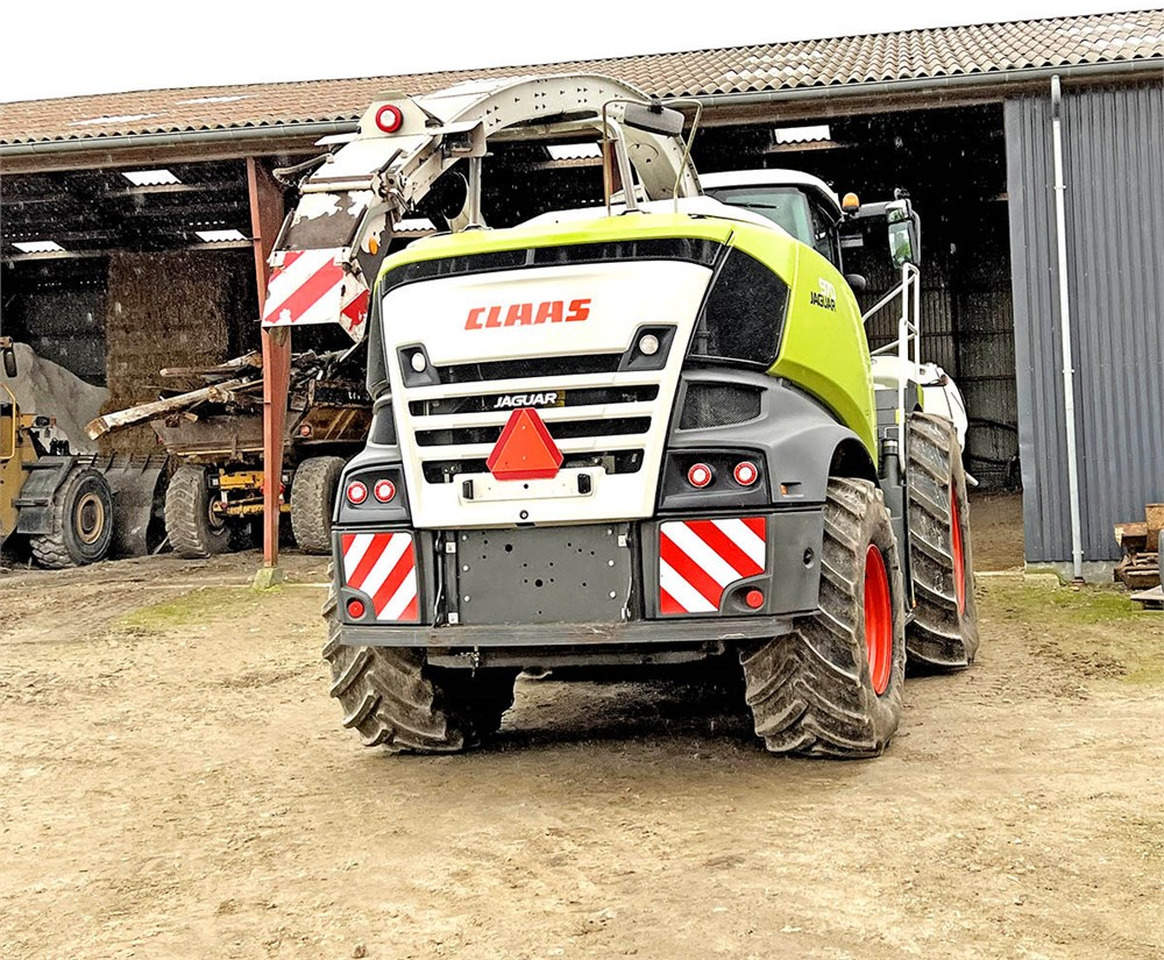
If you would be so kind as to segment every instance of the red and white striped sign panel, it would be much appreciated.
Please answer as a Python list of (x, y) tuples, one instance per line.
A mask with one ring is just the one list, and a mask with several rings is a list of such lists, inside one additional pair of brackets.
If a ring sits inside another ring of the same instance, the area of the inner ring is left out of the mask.
[(767, 524), (764, 516), (726, 519), (664, 522), (660, 528), (659, 561), (659, 609), (662, 614), (712, 613), (718, 611), (726, 588), (741, 579), (757, 575), (765, 571), (767, 548)]
[(371, 598), (375, 619), (382, 622), (416, 622), (420, 619), (414, 543), (410, 533), (378, 533), (373, 534), (344, 534), (341, 539), (344, 583), (349, 587), (362, 592)]
[(345, 271), (335, 249), (289, 251), (275, 256), (280, 258), (270, 276), (264, 310), (263, 325), (280, 326), (338, 322), (354, 340), (362, 339), (370, 299), (368, 290), (353, 276)]

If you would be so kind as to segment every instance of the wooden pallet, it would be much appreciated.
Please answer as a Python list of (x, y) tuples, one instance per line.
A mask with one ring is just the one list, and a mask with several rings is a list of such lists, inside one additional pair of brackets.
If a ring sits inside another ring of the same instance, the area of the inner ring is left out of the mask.
[(1145, 610), (1164, 610), (1164, 586), (1158, 586), (1152, 589), (1131, 594), (1130, 599), (1141, 604)]

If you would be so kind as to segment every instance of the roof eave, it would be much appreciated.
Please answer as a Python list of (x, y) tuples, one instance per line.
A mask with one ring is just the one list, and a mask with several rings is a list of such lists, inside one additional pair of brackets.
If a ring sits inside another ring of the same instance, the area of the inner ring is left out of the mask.
[[(286, 149), (292, 145), (301, 150), (321, 137), (356, 131), (357, 120), (262, 125), (0, 144), (0, 172), (36, 172), (87, 166), (112, 166), (131, 161), (139, 154), (197, 148), (200, 158), (213, 159)], [(709, 112), (730, 114), (732, 109), (753, 108), (776, 103), (809, 105), (814, 101), (844, 99), (880, 100), (882, 109), (891, 109), (906, 99), (950, 98), (972, 95), (974, 99), (997, 99), (1022, 87), (1031, 87), (1058, 74), (1063, 80), (1126, 79), (1137, 72), (1159, 74), (1164, 56), (1120, 61), (1052, 66), (919, 78), (715, 94), (697, 96)]]

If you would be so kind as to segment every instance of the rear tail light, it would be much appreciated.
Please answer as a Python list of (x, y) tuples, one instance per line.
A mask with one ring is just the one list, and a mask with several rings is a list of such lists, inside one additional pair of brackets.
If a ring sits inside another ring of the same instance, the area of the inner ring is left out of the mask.
[(736, 482), (741, 486), (747, 487), (753, 485), (757, 480), (759, 476), (759, 472), (755, 464), (749, 461), (742, 461), (734, 467), (733, 475)]
[(764, 596), (761, 590), (755, 589), (751, 589), (745, 594), (744, 599), (747, 606), (752, 609), (760, 609), (764, 604)]
[(714, 475), (711, 467), (705, 463), (699, 462), (692, 465), (689, 469), (687, 475), (688, 483), (693, 487), (700, 489), (707, 487), (714, 479)]
[(384, 503), (388, 503), (392, 501), (396, 494), (396, 487), (389, 479), (381, 479), (374, 484), (373, 493), (377, 501)]
[(362, 482), (357, 480), (350, 483), (347, 488), (346, 495), (348, 501), (354, 505), (360, 505), (366, 501), (368, 494), (367, 486)]
[(348, 600), (347, 607), (347, 612), (352, 619), (359, 619), (363, 617), (366, 609), (364, 603), (357, 599)]

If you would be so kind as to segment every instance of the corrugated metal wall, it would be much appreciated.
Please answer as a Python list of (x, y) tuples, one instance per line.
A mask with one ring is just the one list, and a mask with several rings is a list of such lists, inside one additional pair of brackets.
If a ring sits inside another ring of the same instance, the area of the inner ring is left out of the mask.
[[(1114, 522), (1141, 518), (1145, 501), (1164, 501), (1164, 86), (1156, 85), (1064, 92), (1063, 131), (1067, 210), (1067, 241), (1075, 365), (1085, 561), (1117, 559), (1119, 552), (1111, 533)], [(1033, 562), (1070, 560), (1071, 550), (1058, 306), (1050, 95), (1012, 100), (1005, 106), (1017, 374), (1027, 560)]]

